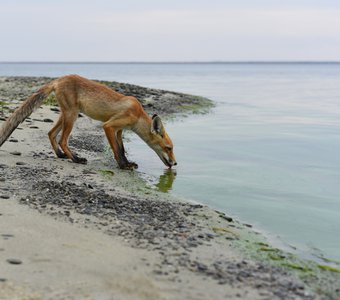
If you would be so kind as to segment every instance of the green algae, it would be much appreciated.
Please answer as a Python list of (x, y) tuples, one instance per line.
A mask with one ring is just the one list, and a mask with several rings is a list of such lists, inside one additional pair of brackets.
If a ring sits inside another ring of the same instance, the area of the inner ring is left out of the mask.
[(261, 234), (257, 235), (253, 230), (245, 228), (240, 230), (240, 239), (235, 241), (233, 244), (237, 248), (247, 257), (255, 261), (259, 261), (266, 264), (282, 268), (294, 276), (300, 279), (304, 284), (306, 289), (318, 295), (327, 295), (331, 299), (338, 299), (339, 293), (337, 289), (340, 281), (340, 270), (328, 264), (335, 264), (335, 262), (327, 259), (323, 259), (327, 264), (321, 265), (316, 262), (298, 257), (298, 255), (290, 253), (286, 251), (272, 247)]
[(210, 99), (204, 97), (192, 95), (187, 95), (189, 101), (188, 102), (190, 103), (181, 104), (177, 106), (177, 109), (182, 112), (182, 113), (187, 112), (194, 114), (206, 114), (210, 112), (211, 110), (215, 105)]
[(254, 244), (260, 245), (258, 246), (269, 247), (269, 244), (262, 242), (257, 242)]
[(308, 267), (301, 264), (289, 262), (285, 262), (280, 265), (291, 269), (292, 269), (304, 272), (312, 272), (313, 270), (313, 269)]
[(114, 176), (115, 173), (111, 170), (105, 169), (101, 170), (99, 170), (100, 173), (105, 176), (111, 176), (109, 177)]
[(320, 265), (319, 263), (318, 267), (323, 270), (329, 271), (331, 272), (340, 273), (340, 269), (335, 268), (327, 265)]
[(259, 251), (272, 252), (279, 252), (280, 250), (275, 248), (267, 247), (263, 247), (259, 248)]
[(277, 261), (281, 261), (285, 259), (286, 257), (283, 255), (269, 254), (268, 257), (269, 258), (272, 260)]
[(194, 114), (199, 114), (206, 113), (206, 112), (205, 108), (198, 104), (190, 104), (185, 105), (180, 105), (179, 104), (178, 109), (186, 111), (190, 111)]

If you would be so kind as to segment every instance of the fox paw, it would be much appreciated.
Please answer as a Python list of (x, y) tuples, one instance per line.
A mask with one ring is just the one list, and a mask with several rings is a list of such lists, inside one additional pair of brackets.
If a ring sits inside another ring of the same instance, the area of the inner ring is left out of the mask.
[(73, 155), (72, 161), (76, 163), (83, 164), (87, 164), (87, 159), (85, 158), (80, 157), (76, 155)]
[(130, 170), (137, 169), (138, 167), (138, 165), (136, 163), (132, 162), (128, 162), (119, 166), (120, 168), (126, 170)]
[(137, 169), (138, 168), (138, 164), (134, 162), (128, 162), (128, 166), (129, 166), (134, 169)]
[(56, 153), (57, 157), (63, 159), (67, 158), (67, 155), (59, 149), (58, 150)]

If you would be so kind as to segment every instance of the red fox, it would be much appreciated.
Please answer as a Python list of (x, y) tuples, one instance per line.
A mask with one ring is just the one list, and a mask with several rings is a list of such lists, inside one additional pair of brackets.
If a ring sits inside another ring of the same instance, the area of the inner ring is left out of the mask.
[[(72, 153), (68, 146), (68, 140), (74, 124), (78, 116), (78, 113), (81, 112), (93, 119), (98, 120), (103, 122), (103, 128), (113, 152), (118, 165), (122, 169), (127, 169), (138, 168), (137, 164), (128, 161), (126, 157), (122, 137), (122, 129), (130, 129), (140, 136), (157, 154), (166, 166), (170, 168), (177, 164), (173, 151), (173, 144), (165, 129), (159, 116), (155, 115), (151, 118), (145, 111), (139, 101), (134, 97), (130, 96), (126, 96), (115, 91), (106, 86), (76, 75), (67, 75), (54, 80), (45, 85), (32, 95), (5, 121), (0, 130), (0, 146), (3, 144), (20, 123), (42, 104), (44, 100), (51, 92), (55, 92), (56, 98), (60, 108), (61, 113), (58, 120), (48, 134), (52, 147), (58, 158), (68, 158), (77, 163), (86, 164), (87, 160)], [(61, 137), (58, 145), (56, 138), (61, 131)]]

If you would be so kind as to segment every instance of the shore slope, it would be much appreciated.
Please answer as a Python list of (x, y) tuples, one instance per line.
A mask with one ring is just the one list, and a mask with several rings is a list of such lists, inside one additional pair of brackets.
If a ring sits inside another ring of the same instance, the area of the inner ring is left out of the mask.
[[(321, 275), (314, 281), (298, 279), (297, 274), (282, 266), (253, 258), (240, 250), (239, 244), (253, 244), (260, 248), (265, 246), (255, 239), (257, 235), (249, 228), (230, 218), (205, 206), (181, 201), (171, 196), (147, 189), (138, 172), (122, 171), (106, 159), (103, 150), (106, 146), (103, 132), (99, 123), (84, 117), (78, 119), (71, 140), (72, 147), (82, 156), (87, 158), (88, 165), (80, 165), (54, 157), (47, 136), (52, 121), (57, 119), (59, 112), (55, 107), (46, 105), (40, 108), (22, 123), (0, 150), (0, 299), (244, 299), (301, 299), (336, 298), (340, 293), (337, 274)], [(113, 87), (123, 93), (137, 96), (148, 111), (166, 114), (182, 113), (183, 109), (194, 111), (212, 106), (207, 99), (188, 95), (144, 88), (125, 84), (104, 82), (109, 86)], [(0, 81), (0, 125), (16, 106), (50, 78), (2, 77)], [(316, 283), (324, 288), (317, 291)]]

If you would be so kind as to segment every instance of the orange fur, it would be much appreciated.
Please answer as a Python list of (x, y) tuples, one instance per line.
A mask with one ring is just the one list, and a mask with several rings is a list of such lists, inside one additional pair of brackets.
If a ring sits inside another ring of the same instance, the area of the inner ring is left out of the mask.
[[(61, 113), (58, 120), (48, 134), (52, 146), (55, 152), (58, 157), (67, 157), (78, 163), (86, 163), (86, 159), (78, 157), (76, 154), (72, 153), (68, 146), (68, 140), (75, 122), (80, 112), (96, 120), (102, 121), (104, 130), (117, 162), (120, 168), (127, 169), (138, 167), (135, 163), (129, 162), (126, 157), (122, 139), (122, 130), (127, 129), (131, 129), (141, 137), (158, 155), (164, 163), (169, 167), (177, 164), (173, 151), (173, 145), (171, 140), (165, 130), (160, 118), (156, 115), (152, 118), (149, 117), (138, 100), (134, 97), (124, 95), (112, 90), (106, 86), (76, 75), (67, 75), (52, 81), (44, 86), (36, 93), (27, 99), (6, 121), (0, 129), (0, 146), (4, 143), (17, 126), (38, 107), (49, 94), (54, 91), (60, 108)], [(61, 131), (61, 137), (58, 143), (56, 138)]]

